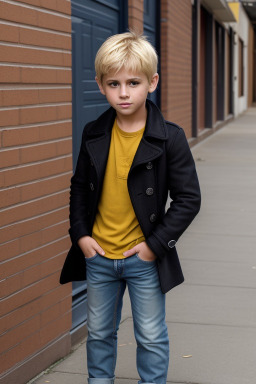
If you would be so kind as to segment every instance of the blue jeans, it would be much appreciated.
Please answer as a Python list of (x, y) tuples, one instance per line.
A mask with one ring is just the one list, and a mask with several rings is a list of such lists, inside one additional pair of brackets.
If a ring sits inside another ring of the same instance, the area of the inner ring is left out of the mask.
[(131, 304), (133, 317), (135, 338), (137, 343), (137, 368), (140, 378), (139, 383), (150, 384), (165, 384), (166, 380), (169, 361), (169, 342), (167, 328), (165, 320), (165, 295), (161, 292), (157, 268), (155, 261), (144, 261), (136, 254), (123, 260), (112, 260), (96, 254), (93, 258), (86, 259), (87, 271), (87, 281), (88, 299), (87, 303), (88, 325), (87, 354), (87, 361), (89, 377), (88, 384), (113, 384), (117, 353), (117, 333), (120, 323), (123, 297), (127, 283)]

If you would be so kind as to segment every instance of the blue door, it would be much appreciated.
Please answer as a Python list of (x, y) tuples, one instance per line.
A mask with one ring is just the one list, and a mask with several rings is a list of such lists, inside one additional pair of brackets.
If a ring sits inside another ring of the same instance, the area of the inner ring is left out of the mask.
[[(148, 38), (148, 39), (155, 48), (158, 54), (159, 58), (158, 72), (160, 75), (160, 1), (156, 0), (144, 0), (144, 33)], [(148, 98), (154, 102), (160, 107), (160, 81), (157, 90), (153, 94), (149, 94)]]
[[(72, 0), (72, 96), (73, 100), (72, 115), (73, 137), (73, 167), (75, 168), (79, 152), (83, 129), (86, 123), (97, 118), (103, 112), (110, 106), (101, 94), (95, 81), (94, 61), (96, 53), (101, 44), (111, 35), (122, 32), (126, 29), (128, 20), (127, 0)], [(86, 311), (86, 282), (73, 282), (73, 302), (72, 325), (73, 330), (84, 324), (87, 318)]]

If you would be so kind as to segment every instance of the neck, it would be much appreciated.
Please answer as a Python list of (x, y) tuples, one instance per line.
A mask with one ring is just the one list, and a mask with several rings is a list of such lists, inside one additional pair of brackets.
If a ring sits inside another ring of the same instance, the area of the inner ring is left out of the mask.
[(121, 115), (117, 112), (117, 123), (120, 129), (127, 132), (134, 132), (139, 130), (146, 125), (147, 113), (146, 105), (138, 114), (138, 111), (135, 115), (131, 115), (127, 116)]

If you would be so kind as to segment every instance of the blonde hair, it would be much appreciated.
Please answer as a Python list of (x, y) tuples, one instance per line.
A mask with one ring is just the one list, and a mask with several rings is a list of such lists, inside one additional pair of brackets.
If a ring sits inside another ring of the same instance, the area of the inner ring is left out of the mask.
[(145, 36), (137, 34), (136, 32), (132, 31), (114, 35), (110, 37), (102, 44), (97, 53), (95, 60), (95, 65), (96, 75), (101, 84), (103, 76), (113, 70), (116, 73), (123, 68), (133, 72), (142, 72), (146, 75), (149, 82), (151, 81), (152, 77), (157, 71), (158, 56), (155, 50), (151, 44), (150, 44)]

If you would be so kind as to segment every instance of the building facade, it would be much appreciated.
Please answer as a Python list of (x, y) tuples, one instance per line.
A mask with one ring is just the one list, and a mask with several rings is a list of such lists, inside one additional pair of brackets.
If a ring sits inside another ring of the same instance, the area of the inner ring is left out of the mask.
[(125, 31), (129, 28), (145, 33), (157, 50), (159, 57), (160, 84), (152, 99), (158, 104), (167, 120), (173, 121), (182, 126), (191, 145), (206, 137), (232, 118), (245, 110), (256, 101), (255, 69), (256, 57), (256, 43), (253, 17), (240, 2), (232, 7), (224, 0), (123, 0), (0, 0), (0, 198), (1, 316), (0, 325), (0, 384), (23, 384), (53, 363), (69, 353), (72, 345), (86, 336), (86, 282), (63, 285), (59, 285), (59, 274), (70, 245), (68, 233), (69, 199), (69, 184), (78, 155), (82, 131), (86, 122), (94, 119), (108, 107), (104, 97), (99, 93), (94, 78), (94, 58), (98, 48), (108, 36)]

